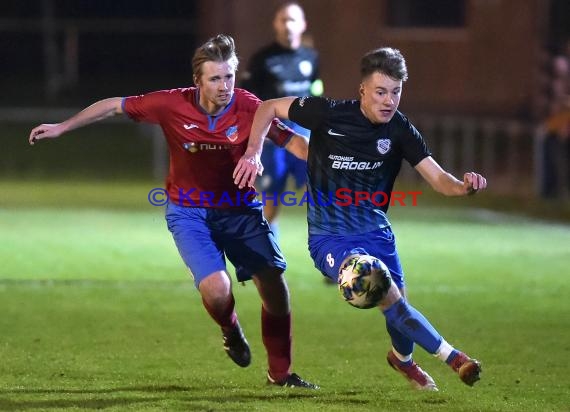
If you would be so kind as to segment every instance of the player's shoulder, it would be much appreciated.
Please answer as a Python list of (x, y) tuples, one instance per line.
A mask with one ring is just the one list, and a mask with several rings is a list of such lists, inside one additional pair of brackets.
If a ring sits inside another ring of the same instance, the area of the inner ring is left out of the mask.
[(170, 89), (167, 91), (168, 93), (172, 98), (181, 99), (188, 101), (193, 101), (197, 97), (198, 89), (195, 87), (182, 87), (180, 88)]
[(330, 102), (331, 106), (337, 107), (339, 109), (348, 109), (352, 110), (360, 107), (360, 103), (358, 100), (352, 99), (332, 99), (328, 98), (329, 103)]
[(394, 136), (404, 136), (421, 137), (420, 133), (413, 123), (410, 120), (407, 115), (397, 110), (390, 122), (390, 129)]
[(399, 110), (396, 110), (396, 111), (393, 116), (391, 121), (398, 124), (402, 124), (407, 122), (409, 121), (406, 115)]
[(137, 95), (128, 96), (123, 99), (123, 108), (128, 112), (133, 109), (134, 105), (141, 107), (146, 107), (146, 110), (151, 110), (156, 113), (166, 113), (178, 110), (181, 108), (188, 108), (187, 102), (194, 102), (196, 99), (194, 94), (196, 89), (194, 88), (177, 88), (173, 89), (165, 89), (152, 91)]
[(358, 100), (350, 99), (327, 99), (328, 104), (330, 108), (333, 112), (339, 113), (343, 113), (347, 114), (354, 113), (359, 115), (361, 114), (360, 107), (360, 103)]
[(271, 56), (281, 53), (281, 46), (274, 42), (263, 46), (253, 53), (251, 59), (253, 61), (262, 61)]
[(401, 111), (397, 110), (392, 118), (390, 122), (393, 126), (395, 126), (403, 128), (408, 128), (411, 126), (413, 126), (408, 117), (408, 116), (401, 112)]
[(260, 100), (256, 95), (249, 91), (245, 89), (236, 87), (235, 89), (234, 87), (234, 94), (236, 101), (245, 102), (252, 101), (258, 103)]
[(234, 100), (233, 104), (235, 105), (237, 109), (242, 110), (251, 110), (255, 111), (262, 101), (254, 94), (244, 89), (240, 88), (234, 88)]
[(355, 110), (355, 108), (358, 108), (358, 102), (353, 100), (340, 100), (327, 97), (323, 96), (302, 96), (297, 98), (293, 103), (300, 108), (313, 108), (318, 107), (322, 109), (332, 110), (338, 112)]
[(313, 60), (317, 58), (318, 57), (318, 53), (315, 48), (305, 46), (301, 46), (297, 51), (298, 54), (304, 56), (302, 57), (308, 58)]
[(196, 92), (196, 87), (181, 87), (179, 88), (165, 89), (153, 91), (145, 94), (146, 95), (151, 95), (163, 99), (172, 101), (179, 100), (188, 100), (192, 98)]

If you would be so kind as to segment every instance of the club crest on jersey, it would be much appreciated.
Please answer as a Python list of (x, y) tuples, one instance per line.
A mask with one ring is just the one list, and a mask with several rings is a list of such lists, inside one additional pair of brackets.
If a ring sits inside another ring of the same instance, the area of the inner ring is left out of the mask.
[(226, 131), (226, 136), (230, 142), (234, 142), (238, 137), (238, 127), (236, 126), (230, 126)]
[(382, 155), (386, 154), (391, 148), (391, 140), (389, 139), (379, 139), (377, 142), (377, 148), (378, 152)]
[(308, 77), (313, 73), (313, 66), (310, 61), (304, 60), (300, 62), (298, 66), (299, 70), (303, 76)]

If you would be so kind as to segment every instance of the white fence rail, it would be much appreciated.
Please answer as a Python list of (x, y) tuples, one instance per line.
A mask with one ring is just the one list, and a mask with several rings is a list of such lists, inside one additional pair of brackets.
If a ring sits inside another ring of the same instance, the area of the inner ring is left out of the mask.
[[(479, 171), (490, 179), (489, 190), (507, 194), (538, 194), (541, 165), (541, 146), (533, 125), (513, 120), (502, 120), (447, 116), (413, 115), (409, 117), (418, 128), (428, 143), (435, 159), (447, 170), (459, 176), (466, 171)], [(42, 122), (58, 122), (79, 111), (79, 108), (29, 108), (0, 108), (0, 123), (15, 123), (28, 124)], [(168, 171), (168, 163), (167, 149), (160, 128), (141, 124), (137, 129), (140, 135), (152, 139), (152, 176), (161, 180)], [(409, 167), (403, 167), (401, 178), (410, 181), (419, 180), (419, 175)], [(124, 117), (117, 117), (105, 121), (119, 123), (130, 122)]]
[(435, 159), (447, 170), (457, 175), (470, 171), (479, 171), (491, 180), (489, 189), (514, 194), (536, 193), (538, 184), (540, 153), (534, 125), (514, 120), (500, 120), (485, 118), (474, 118), (455, 116), (410, 115), (412, 121), (420, 131), (428, 143)]

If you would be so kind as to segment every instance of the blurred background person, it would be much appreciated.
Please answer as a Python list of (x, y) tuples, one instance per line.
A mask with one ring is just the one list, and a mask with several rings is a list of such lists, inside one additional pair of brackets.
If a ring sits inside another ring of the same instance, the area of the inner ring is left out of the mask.
[(542, 138), (540, 188), (540, 195), (545, 198), (568, 198), (570, 187), (568, 181), (570, 174), (569, 165), (570, 159), (570, 58), (564, 51), (553, 56), (549, 64), (551, 76), (548, 87), (548, 93), (549, 99), (544, 120), (541, 125), (539, 134)]
[[(323, 84), (319, 77), (319, 63), (317, 50), (303, 43), (303, 35), (307, 27), (304, 11), (298, 2), (288, 1), (280, 4), (274, 12), (273, 27), (275, 37), (272, 43), (259, 49), (252, 57), (243, 78), (242, 86), (264, 100), (287, 96), (302, 96), (309, 95), (318, 96), (323, 93)], [(291, 155), (286, 151), (271, 143), (267, 143), (263, 148), (262, 161), (265, 169), (256, 186), (262, 192), (279, 195), (284, 191), (290, 175), (294, 180), (296, 190), (302, 187), (306, 184), (306, 162)], [(278, 225), (279, 201), (266, 200), (264, 207), (264, 213), (275, 235), (278, 236)], [(284, 122), (299, 134), (309, 137), (310, 131), (290, 121)]]

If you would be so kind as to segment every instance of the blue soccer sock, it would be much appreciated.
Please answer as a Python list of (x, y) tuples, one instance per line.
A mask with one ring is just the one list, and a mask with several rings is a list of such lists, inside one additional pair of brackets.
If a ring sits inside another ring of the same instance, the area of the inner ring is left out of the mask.
[(438, 357), (445, 362), (450, 365), (456, 357), (460, 352), (458, 350), (451, 348), (450, 352), (445, 352), (440, 350), (438, 354), (435, 355)]
[(386, 319), (386, 328), (391, 338), (392, 345), (394, 353), (400, 361), (405, 362), (411, 360), (412, 355), (414, 347), (414, 342), (404, 335), (388, 322), (388, 319)]
[(435, 354), (438, 350), (443, 340), (441, 336), (424, 316), (402, 298), (384, 311), (387, 322), (406, 337), (419, 345), (431, 354)]

